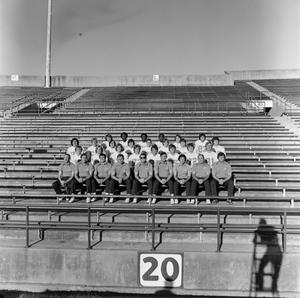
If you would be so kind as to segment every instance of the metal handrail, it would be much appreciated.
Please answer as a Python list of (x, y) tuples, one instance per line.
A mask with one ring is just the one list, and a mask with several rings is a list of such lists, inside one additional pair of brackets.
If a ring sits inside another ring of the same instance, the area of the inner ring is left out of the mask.
[[(1, 207), (3, 216), (3, 210), (8, 211), (25, 211), (26, 218), (25, 221), (11, 221), (2, 219), (0, 222), (0, 228), (9, 229), (25, 229), (26, 233), (26, 246), (31, 247), (29, 236), (30, 230), (39, 230), (39, 236), (43, 234), (45, 230), (79, 230), (88, 232), (88, 243), (87, 248), (91, 249), (93, 246), (91, 242), (91, 232), (108, 230), (121, 231), (133, 231), (137, 230), (151, 233), (151, 250), (155, 250), (157, 246), (155, 239), (156, 233), (169, 232), (208, 232), (217, 234), (217, 252), (221, 251), (222, 241), (222, 235), (225, 233), (255, 233), (259, 225), (257, 224), (238, 224), (232, 225), (221, 222), (221, 215), (225, 218), (229, 215), (234, 215), (247, 214), (251, 215), (256, 214), (262, 216), (266, 215), (279, 216), (282, 223), (275, 225), (276, 232), (282, 235), (282, 240), (283, 252), (285, 253), (287, 249), (287, 234), (300, 234), (300, 225), (291, 225), (287, 224), (287, 216), (300, 216), (300, 208), (290, 208), (250, 207), (244, 208), (220, 207), (214, 208), (210, 206), (203, 208), (162, 208), (158, 208), (153, 206), (145, 207), (110, 207), (104, 206), (100, 207), (84, 206), (67, 206), (35, 205), (31, 206), (27, 205), (21, 206), (7, 205)], [(215, 215), (217, 220), (216, 223), (199, 223), (195, 224), (162, 223), (156, 221), (156, 216), (160, 214), (200, 214), (206, 214)], [(52, 211), (79, 212), (86, 214), (88, 220), (80, 222), (55, 221), (30, 220), (30, 212), (43, 211), (48, 213)], [(106, 223), (100, 221), (97, 215), (97, 221), (92, 221), (92, 214), (100, 214), (110, 213), (147, 214), (147, 221), (140, 224), (135, 223), (121, 222), (116, 223), (112, 222)], [(149, 216), (151, 213), (151, 222), (149, 222)], [(39, 240), (44, 240), (42, 236)]]

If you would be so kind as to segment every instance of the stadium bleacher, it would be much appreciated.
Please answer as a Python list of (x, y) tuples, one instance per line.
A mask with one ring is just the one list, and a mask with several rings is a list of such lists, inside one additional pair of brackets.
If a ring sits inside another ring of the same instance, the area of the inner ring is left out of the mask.
[[(103, 138), (106, 133), (110, 133), (118, 140), (121, 132), (126, 131), (130, 138), (137, 140), (142, 132), (146, 132), (153, 141), (157, 140), (157, 134), (163, 131), (171, 142), (177, 132), (190, 142), (196, 141), (200, 132), (206, 133), (208, 140), (217, 135), (221, 140), (221, 144), (226, 148), (227, 158), (232, 166), (236, 189), (234, 206), (245, 206), (246, 201), (251, 206), (281, 206), (297, 206), (299, 195), (300, 165), (299, 138), (271, 117), (247, 107), (247, 95), (258, 96), (258, 92), (243, 82), (237, 82), (234, 87), (194, 87), (116, 88), (92, 88), (76, 100), (56, 108), (53, 113), (24, 113), (20, 111), (13, 116), (1, 122), (0, 133), (0, 196), (3, 203), (15, 206), (28, 204), (34, 208), (35, 204), (45, 204), (45, 199), (53, 206), (57, 205), (56, 196), (51, 186), (57, 175), (58, 166), (62, 161), (63, 155), (72, 137), (77, 137), (85, 148), (89, 145), (91, 137)], [(85, 198), (67, 206), (72, 212), (67, 216), (65, 212), (49, 211), (53, 216), (73, 218), (72, 211), (77, 210), (86, 210)], [(24, 218), (24, 213), (19, 214), (15, 211), (2, 211), (2, 220)], [(156, 207), (169, 209), (168, 195), (165, 195), (166, 200), (161, 200)], [(177, 215), (175, 221), (186, 223), (190, 221), (189, 216)], [(249, 222), (249, 212), (248, 216), (240, 215), (233, 223)], [(204, 192), (201, 192), (197, 203), (199, 207), (205, 204)], [(104, 204), (100, 195), (98, 200), (90, 205), (99, 208)], [(216, 217), (208, 213), (203, 217), (216, 224)], [(119, 232), (127, 235), (134, 232), (123, 227)], [(164, 222), (170, 215), (159, 215), (159, 221)], [(144, 207), (146, 199), (137, 204), (139, 209)], [(269, 217), (277, 223), (278, 215)], [(134, 216), (134, 222), (139, 221), (143, 216), (138, 217)], [(123, 239), (124, 235), (119, 234), (114, 239)], [(117, 203), (116, 208), (122, 207), (122, 200)], [(110, 223), (112, 218), (109, 213), (107, 219)], [(186, 237), (194, 242), (196, 237)], [(187, 207), (184, 201), (179, 207)], [(45, 219), (41, 214), (34, 217)], [(221, 196), (225, 197), (226, 193), (221, 191)], [(77, 221), (85, 218), (77, 216)], [(125, 215), (118, 215), (121, 219)]]

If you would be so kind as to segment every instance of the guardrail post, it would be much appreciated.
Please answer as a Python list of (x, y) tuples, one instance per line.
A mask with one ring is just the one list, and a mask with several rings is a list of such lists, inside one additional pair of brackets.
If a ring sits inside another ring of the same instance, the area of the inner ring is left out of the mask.
[(151, 211), (152, 217), (152, 240), (151, 251), (154, 251), (155, 249), (155, 210), (153, 207)]
[(90, 227), (91, 229), (91, 219), (90, 215), (91, 217), (90, 211), (90, 207), (88, 207), (88, 249), (91, 249), (91, 235), (90, 231), (91, 233)]
[(29, 247), (29, 206), (26, 206), (26, 247)]
[(220, 223), (220, 210), (218, 207), (217, 214), (217, 252), (220, 252), (220, 244), (221, 238)]
[(283, 233), (283, 253), (286, 253), (286, 241), (287, 235), (286, 236), (287, 231), (286, 233), (287, 223), (287, 213), (285, 209), (284, 212), (284, 218)]

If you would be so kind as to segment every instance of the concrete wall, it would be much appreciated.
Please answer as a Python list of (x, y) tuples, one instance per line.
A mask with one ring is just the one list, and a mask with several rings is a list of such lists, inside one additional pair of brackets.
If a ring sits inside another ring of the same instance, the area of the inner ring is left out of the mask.
[[(201, 75), (164, 75), (160, 76), (160, 80), (158, 82), (154, 82), (152, 76), (148, 75), (142, 75), (140, 76), (53, 76), (51, 79), (51, 83), (52, 87), (94, 87), (117, 86), (221, 86), (234, 85), (229, 75), (211, 75), (207, 76)], [(44, 76), (20, 76), (18, 81), (12, 81), (10, 76), (0, 76), (0, 86), (38, 86), (40, 87), (44, 85)]]
[[(95, 87), (118, 86), (232, 86), (235, 80), (247, 80), (270, 79), (300, 78), (300, 69), (290, 69), (288, 70), (268, 70), (246, 71), (225, 71), (225, 75), (160, 75), (159, 82), (154, 82), (151, 75), (110, 76), (66, 76), (62, 75), (56, 76), (52, 76), (51, 83), (53, 87)], [(0, 75), (0, 86), (33, 86), (40, 87), (44, 86), (45, 76), (19, 76), (19, 81), (12, 81), (10, 75)]]
[(42, 87), (44, 86), (45, 78), (44, 76), (39, 76), (21, 75), (19, 76), (19, 80), (17, 81), (12, 81), (10, 75), (0, 75), (0, 86), (7, 86), (26, 87)]
[(274, 79), (289, 79), (300, 78), (300, 69), (288, 69), (284, 70), (262, 70), (240, 71), (225, 71), (226, 74), (230, 75), (233, 80), (233, 81), (238, 80), (253, 80)]
[[(47, 289), (54, 290), (107, 290), (119, 292), (151, 293), (156, 292), (159, 288), (142, 288), (138, 281), (138, 252), (134, 250), (102, 249), (87, 250), (83, 249), (22, 248), (12, 247), (8, 248), (2, 247), (0, 251), (0, 289), (7, 289), (43, 291)], [(185, 252), (183, 262), (183, 288), (172, 289), (172, 292), (179, 294), (198, 294), (248, 296), (249, 292), (250, 278), (252, 259), (252, 252), (225, 252), (221, 253), (211, 252)], [(278, 286), (280, 297), (300, 297), (300, 255), (290, 253), (284, 255), (279, 277)]]

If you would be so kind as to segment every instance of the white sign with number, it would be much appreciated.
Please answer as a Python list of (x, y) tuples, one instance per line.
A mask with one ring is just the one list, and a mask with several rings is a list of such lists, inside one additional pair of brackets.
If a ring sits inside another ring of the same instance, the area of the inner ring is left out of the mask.
[(183, 258), (182, 254), (173, 253), (139, 253), (139, 277), (140, 285), (146, 287), (182, 287), (182, 268)]

